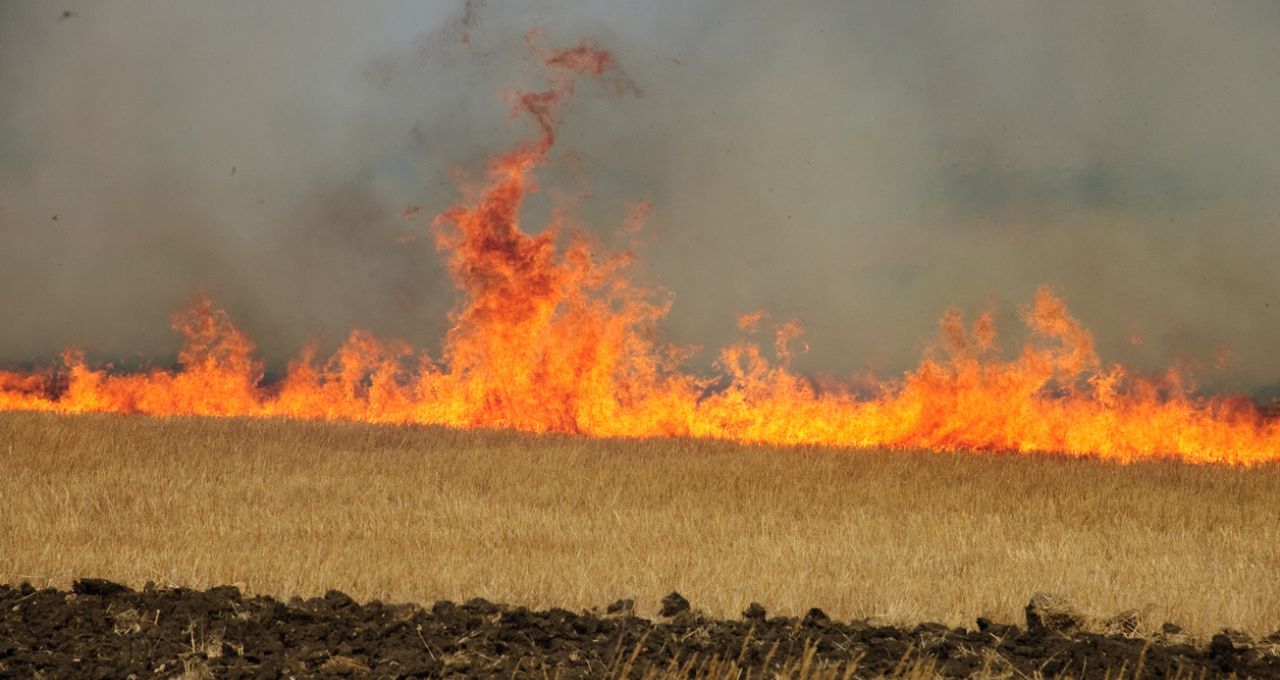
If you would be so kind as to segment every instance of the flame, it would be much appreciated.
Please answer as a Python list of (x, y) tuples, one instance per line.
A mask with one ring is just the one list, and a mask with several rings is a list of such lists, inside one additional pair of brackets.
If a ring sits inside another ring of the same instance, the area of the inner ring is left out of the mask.
[[(876, 384), (872, 393), (826, 380), (821, 387), (790, 369), (790, 356), (806, 349), (798, 321), (776, 325), (771, 359), (758, 343), (745, 340), (720, 352), (720, 376), (694, 376), (680, 367), (691, 351), (659, 342), (655, 328), (670, 306), (657, 292), (631, 282), (632, 253), (610, 251), (586, 234), (566, 229), (561, 217), (535, 235), (520, 227), (524, 197), (537, 189), (532, 174), (553, 147), (564, 103), (582, 75), (601, 79), (619, 94), (639, 94), (609, 53), (586, 41), (569, 48), (541, 48), (536, 30), (527, 36), (531, 49), (551, 73), (547, 90), (509, 94), (514, 114), (534, 120), (538, 133), (488, 162), (486, 182), (431, 222), (432, 234), (463, 300), (453, 313), (439, 360), (357, 330), (333, 356), (321, 362), (311, 346), (290, 363), (283, 379), (267, 384), (252, 343), (210, 299), (201, 296), (173, 319), (173, 329), (186, 338), (177, 369), (120, 374), (90, 367), (80, 351), (65, 351), (61, 369), (0, 373), (0, 410), (297, 418), (500, 428), (613, 437), (696, 436), (757, 443), (1018, 452), (1056, 452), (1128, 462), (1152, 458), (1248, 465), (1280, 460), (1280, 424), (1240, 397), (1194, 397), (1177, 371), (1151, 379), (1099, 361), (1093, 339), (1047, 286), (1021, 312), (1030, 337), (1015, 358), (1001, 358), (992, 316), (987, 312), (968, 325), (955, 310), (942, 317), (939, 344), (899, 380)], [(633, 233), (651, 206), (637, 203), (619, 233)], [(752, 335), (765, 325), (766, 315), (758, 311), (740, 318), (742, 330)]]

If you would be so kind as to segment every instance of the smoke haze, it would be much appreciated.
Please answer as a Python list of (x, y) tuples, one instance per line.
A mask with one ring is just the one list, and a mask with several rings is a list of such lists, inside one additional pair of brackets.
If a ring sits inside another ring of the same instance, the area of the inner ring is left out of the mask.
[[(738, 335), (736, 316), (763, 308), (776, 320), (800, 319), (812, 350), (797, 363), (810, 373), (898, 372), (913, 366), (949, 305), (974, 313), (995, 304), (1000, 331), (1017, 333), (1016, 307), (1047, 282), (1096, 335), (1102, 358), (1153, 371), (1173, 363), (1210, 363), (1220, 345), (1232, 349), (1226, 371), (1201, 371), (1208, 386), (1250, 390), (1279, 379), (1280, 291), (1280, 132), (1273, 113), (1280, 109), (1280, 7), (1273, 3), (970, 3), (560, 2), (496, 3), (51, 3), (8, 1), (0, 12), (0, 363), (50, 362), (67, 345), (81, 346), (98, 360), (166, 362), (178, 349), (167, 318), (200, 289), (224, 306), (276, 366), (312, 339), (331, 349), (354, 327), (435, 351), (456, 297), (426, 230), (432, 216), (456, 201), (455, 178), (531, 130), (510, 120), (501, 91), (540, 83), (522, 36), (533, 25), (545, 27), (553, 44), (590, 36), (612, 51), (643, 96), (616, 97), (608, 88), (585, 84), (575, 96), (526, 228), (536, 231), (550, 203), (576, 203), (584, 227), (608, 240), (636, 201), (653, 202), (639, 246), (646, 279), (674, 295), (665, 333), (672, 341), (705, 345), (698, 366)], [(412, 220), (401, 217), (409, 203), (423, 207)]]

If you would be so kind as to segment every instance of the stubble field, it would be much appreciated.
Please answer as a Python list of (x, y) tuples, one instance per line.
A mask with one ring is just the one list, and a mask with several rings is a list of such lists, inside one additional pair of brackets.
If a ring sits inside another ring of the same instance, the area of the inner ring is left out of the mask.
[(1280, 468), (1235, 469), (1164, 462), (1121, 466), (1060, 457), (765, 448), (689, 440), (610, 441), (508, 433), (330, 423), (0, 413), (4, 475), (0, 476), (0, 582), (66, 587), (77, 577), (97, 576), (140, 587), (146, 582), (201, 588), (231, 583), (250, 593), (310, 597), (336, 588), (359, 600), (432, 602), (480, 597), (515, 605), (583, 609), (633, 597), (639, 614), (654, 614), (662, 597), (676, 589), (709, 616), (735, 617), (753, 600), (773, 613), (798, 615), (819, 606), (832, 618), (971, 625), (977, 616), (1016, 623), (1034, 592), (1059, 593), (1084, 611), (1102, 615), (1139, 608), (1147, 622), (1171, 621), (1203, 635), (1228, 627), (1263, 635), (1280, 627)]

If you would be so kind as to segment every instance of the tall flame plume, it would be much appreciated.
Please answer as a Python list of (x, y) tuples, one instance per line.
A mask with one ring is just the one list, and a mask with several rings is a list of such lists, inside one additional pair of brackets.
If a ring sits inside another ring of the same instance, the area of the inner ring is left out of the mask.
[[(720, 352), (721, 375), (697, 376), (680, 368), (689, 351), (660, 342), (655, 329), (669, 308), (654, 291), (631, 282), (632, 254), (610, 251), (585, 234), (568, 230), (560, 217), (535, 235), (520, 228), (522, 202), (536, 187), (533, 176), (555, 143), (562, 107), (582, 76), (597, 78), (622, 94), (639, 94), (609, 53), (588, 40), (569, 48), (542, 48), (534, 32), (529, 45), (550, 73), (547, 90), (513, 93), (514, 114), (534, 120), (538, 134), (488, 161), (487, 181), (431, 223), (435, 241), (462, 296), (438, 359), (357, 330), (331, 358), (319, 360), (314, 346), (301, 351), (280, 381), (266, 382), (252, 342), (206, 297), (173, 317), (173, 328), (186, 339), (177, 369), (115, 374), (89, 365), (80, 351), (67, 350), (61, 367), (29, 372), (0, 372), (0, 410), (295, 418), (502, 428), (608, 437), (695, 436), (756, 443), (1019, 452), (1055, 452), (1124, 461), (1160, 458), (1250, 466), (1280, 460), (1280, 424), (1243, 397), (1195, 397), (1175, 373), (1149, 379), (1099, 361), (1091, 335), (1046, 286), (1022, 312), (1030, 339), (1012, 360), (1000, 356), (990, 313), (967, 325), (957, 311), (942, 318), (940, 342), (913, 371), (869, 391), (831, 382), (819, 386), (790, 369), (791, 353), (803, 349), (802, 330), (794, 321), (777, 326), (772, 351), (746, 340)], [(764, 320), (760, 313), (742, 317), (742, 330), (753, 334)]]

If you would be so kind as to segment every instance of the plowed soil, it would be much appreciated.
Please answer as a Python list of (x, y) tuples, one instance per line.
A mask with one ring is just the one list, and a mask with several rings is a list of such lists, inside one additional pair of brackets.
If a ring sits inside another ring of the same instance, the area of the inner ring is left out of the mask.
[(911, 662), (927, 659), (942, 676), (994, 675), (1099, 678), (1122, 667), (1151, 677), (1196, 676), (1280, 677), (1280, 657), (1270, 652), (1280, 641), (1280, 633), (1256, 642), (1237, 634), (1220, 634), (1204, 645), (1178, 644), (1174, 628), (1149, 639), (1081, 633), (1064, 634), (1041, 626), (1000, 625), (981, 620), (972, 630), (927, 624), (901, 628), (830, 620), (816, 608), (803, 618), (770, 617), (755, 604), (738, 620), (705, 619), (674, 593), (663, 601), (662, 616), (653, 621), (632, 616), (630, 602), (618, 601), (601, 611), (531, 610), (476, 599), (460, 604), (442, 601), (428, 607), (357, 602), (335, 590), (319, 598), (282, 602), (266, 596), (244, 597), (234, 586), (205, 590), (145, 588), (141, 593), (106, 581), (87, 579), (75, 582), (72, 592), (0, 585), (0, 677), (278, 677), (282, 676), (435, 677), (577, 677), (634, 676), (672, 667), (672, 660), (727, 658), (754, 676), (802, 656), (808, 646), (818, 664), (846, 663), (858, 657), (856, 677), (895, 675)]

